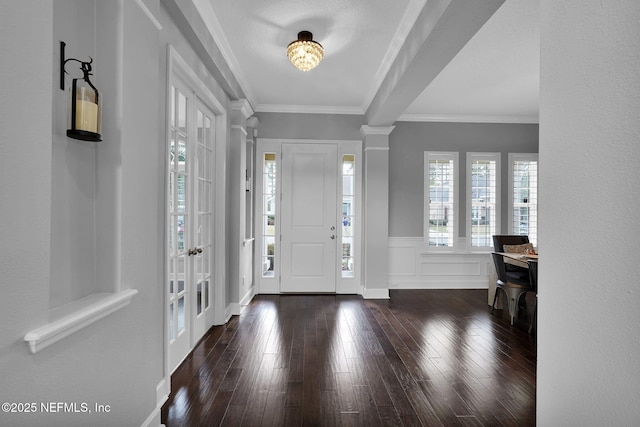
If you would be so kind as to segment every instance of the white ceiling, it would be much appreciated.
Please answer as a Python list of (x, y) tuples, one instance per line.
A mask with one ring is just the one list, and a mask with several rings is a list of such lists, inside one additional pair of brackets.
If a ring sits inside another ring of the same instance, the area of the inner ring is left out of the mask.
[[(256, 111), (364, 114), (368, 108), (426, 2), (422, 0), (193, 0), (249, 101)], [(538, 119), (539, 46), (538, 2), (534, 0), (507, 0), (425, 89), (418, 87), (420, 93), (399, 119), (418, 120), (536, 123)], [(314, 38), (325, 48), (325, 57), (318, 67), (305, 73), (293, 68), (286, 56), (286, 46), (303, 30), (312, 31)]]

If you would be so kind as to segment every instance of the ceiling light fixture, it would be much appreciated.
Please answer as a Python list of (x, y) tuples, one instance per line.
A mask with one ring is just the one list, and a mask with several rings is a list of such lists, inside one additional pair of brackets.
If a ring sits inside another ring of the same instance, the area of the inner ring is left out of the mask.
[(287, 55), (291, 63), (297, 68), (304, 72), (308, 71), (316, 67), (323, 58), (324, 52), (322, 45), (313, 40), (312, 33), (308, 31), (302, 31), (298, 33), (298, 40), (294, 41), (287, 46)]

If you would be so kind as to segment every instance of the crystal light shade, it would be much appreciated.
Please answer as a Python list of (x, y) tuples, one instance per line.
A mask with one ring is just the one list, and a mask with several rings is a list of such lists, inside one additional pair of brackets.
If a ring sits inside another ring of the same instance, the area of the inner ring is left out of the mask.
[(324, 54), (323, 47), (312, 39), (312, 33), (307, 31), (300, 31), (297, 40), (289, 44), (287, 48), (287, 54), (290, 61), (295, 67), (305, 72), (310, 70), (317, 66), (322, 59)]

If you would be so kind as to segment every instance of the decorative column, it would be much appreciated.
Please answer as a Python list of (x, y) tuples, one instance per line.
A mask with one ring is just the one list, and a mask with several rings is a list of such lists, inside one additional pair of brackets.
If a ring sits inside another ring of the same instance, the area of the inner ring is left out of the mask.
[(247, 254), (245, 250), (246, 213), (246, 180), (247, 158), (246, 152), (247, 142), (247, 119), (255, 113), (246, 99), (232, 101), (230, 151), (228, 175), (230, 196), (228, 241), (229, 245), (229, 274), (230, 292), (229, 299), (232, 315), (237, 315), (241, 313), (243, 300), (247, 299), (248, 288), (246, 284), (248, 279), (244, 271)]
[(365, 125), (360, 128), (363, 136), (364, 155), (363, 170), (364, 191), (363, 196), (364, 230), (363, 236), (364, 282), (363, 297), (371, 299), (389, 299), (388, 272), (389, 267), (388, 250), (388, 244), (389, 160), (389, 135), (396, 126), (380, 127), (373, 127)]

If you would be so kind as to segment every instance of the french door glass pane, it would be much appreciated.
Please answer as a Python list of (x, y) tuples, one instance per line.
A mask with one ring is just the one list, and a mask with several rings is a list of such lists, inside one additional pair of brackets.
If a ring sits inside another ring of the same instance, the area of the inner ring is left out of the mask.
[(196, 298), (196, 311), (197, 315), (201, 315), (203, 308), (203, 303), (202, 299), (203, 295), (203, 287), (201, 282), (200, 281), (197, 285)]
[(185, 299), (184, 295), (178, 299), (177, 308), (178, 308), (177, 313), (177, 333), (180, 334), (185, 328)]
[(206, 309), (208, 308), (210, 304), (209, 299), (209, 282), (208, 280), (204, 282), (203, 289), (203, 297), (205, 310)]
[(187, 129), (186, 130), (187, 122), (187, 99), (184, 94), (178, 91), (178, 118), (177, 127), (181, 132), (186, 133)]
[(171, 302), (169, 305), (169, 337), (170, 341), (172, 341), (174, 337), (174, 307), (175, 303)]

